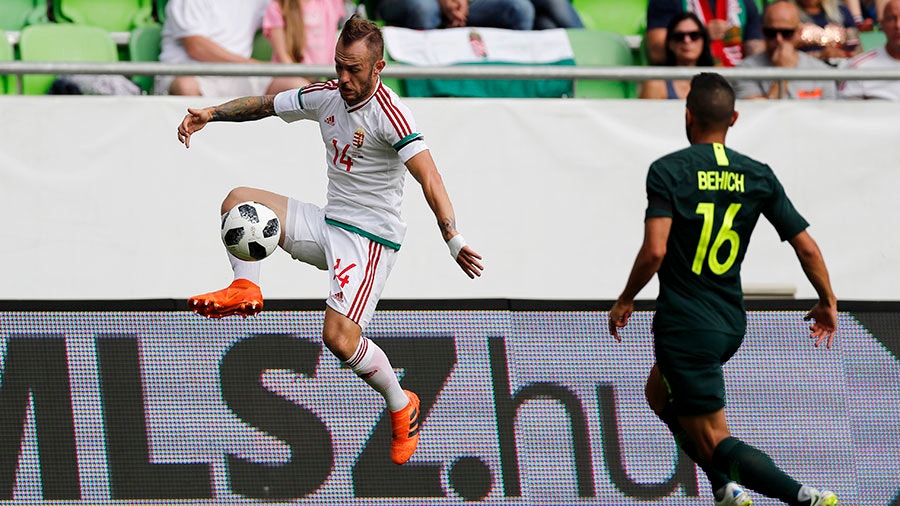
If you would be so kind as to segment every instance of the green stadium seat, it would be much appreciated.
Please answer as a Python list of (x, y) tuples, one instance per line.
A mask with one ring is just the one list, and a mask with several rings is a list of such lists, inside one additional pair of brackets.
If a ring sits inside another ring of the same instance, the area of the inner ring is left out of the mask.
[(0, 0), (0, 29), (7, 31), (20, 31), (25, 25), (41, 23), (48, 21), (46, 0)]
[(154, 14), (154, 18), (160, 23), (164, 23), (166, 16), (165, 11), (167, 0), (153, 0), (154, 8), (153, 10)]
[[(574, 53), (576, 66), (630, 66), (634, 64), (632, 51), (623, 36), (617, 33), (585, 29), (566, 29), (567, 34)], [(637, 96), (635, 83), (622, 81), (586, 80), (577, 80), (575, 84), (575, 98), (633, 98)]]
[(255, 35), (253, 43), (253, 47), (251, 57), (257, 60), (266, 62), (271, 61), (273, 52), (270, 41), (265, 37), (263, 32), (260, 29)]
[[(85, 25), (62, 23), (48, 23), (28, 26), (21, 31), (19, 43), (20, 57), (22, 61), (65, 62), (116, 62), (118, 58), (116, 43), (107, 31), (101, 28)], [(57, 76), (51, 75), (24, 75), (22, 79), (23, 94), (45, 94)]]
[[(161, 49), (161, 35), (162, 27), (158, 24), (153, 24), (136, 28), (132, 30), (129, 38), (128, 47), (129, 60), (139, 62), (157, 62)], [(144, 92), (151, 93), (154, 81), (154, 76), (135, 76), (131, 79), (142, 88)]]
[(69, 22), (99, 27), (109, 31), (127, 32), (136, 27), (144, 26), (155, 22), (152, 15), (153, 9), (153, 0), (53, 0), (55, 10), (58, 15), (57, 22)]
[(633, 35), (642, 35), (645, 31), (648, 0), (572, 0), (572, 4), (581, 18), (586, 29), (617, 33), (624, 36)]
[[(14, 53), (13, 48), (8, 39), (6, 32), (0, 29), (0, 61), (14, 61)], [(15, 76), (0, 75), (0, 94), (11, 94), (16, 92), (15, 87)]]
[(869, 51), (869, 50), (884, 46), (886, 42), (886, 34), (882, 31), (874, 31), (864, 32), (860, 31), (859, 34), (860, 41), (863, 51)]

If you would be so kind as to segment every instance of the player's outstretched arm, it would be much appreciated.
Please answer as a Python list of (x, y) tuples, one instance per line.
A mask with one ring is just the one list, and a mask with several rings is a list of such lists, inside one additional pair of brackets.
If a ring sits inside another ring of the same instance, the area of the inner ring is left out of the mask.
[(810, 338), (815, 340), (815, 346), (819, 346), (824, 340), (827, 349), (831, 347), (837, 327), (837, 301), (832, 289), (827, 268), (820, 250), (817, 244), (806, 230), (789, 240), (807, 277), (818, 294), (819, 299), (817, 303), (803, 319), (812, 322), (809, 328), (811, 333)]
[(190, 148), (190, 139), (193, 134), (203, 128), (208, 122), (215, 121), (239, 122), (256, 120), (275, 115), (274, 104), (274, 95), (264, 95), (238, 98), (217, 106), (198, 109), (189, 108), (187, 114), (177, 129), (179, 141), (183, 143), (186, 148)]
[(421, 184), (425, 198), (436, 218), (443, 237), (450, 249), (451, 255), (463, 271), (471, 278), (481, 275), (483, 267), (480, 261), (482, 257), (470, 247), (466, 243), (463, 237), (456, 229), (455, 217), (451, 201), (430, 152), (426, 150), (417, 154), (406, 162), (406, 166), (415, 179)]
[(653, 217), (645, 220), (643, 243), (635, 260), (625, 288), (610, 311), (608, 324), (610, 335), (621, 341), (618, 329), (626, 326), (633, 309), (635, 297), (652, 278), (656, 273), (661, 265), (666, 253), (667, 244), (672, 222), (672, 218), (662, 217)]

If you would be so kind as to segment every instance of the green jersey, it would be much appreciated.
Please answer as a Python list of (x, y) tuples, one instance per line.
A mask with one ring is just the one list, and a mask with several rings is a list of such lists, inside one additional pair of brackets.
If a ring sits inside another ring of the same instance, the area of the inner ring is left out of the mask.
[(653, 327), (655, 333), (704, 330), (744, 335), (746, 324), (740, 270), (752, 233), (761, 213), (773, 225), (782, 240), (790, 239), (807, 228), (808, 224), (796, 210), (770, 167), (715, 142), (711, 144), (696, 144), (658, 159), (650, 167), (647, 179), (648, 205), (645, 218), (668, 217), (673, 219), (667, 246), (667, 251), (658, 273), (660, 287)]

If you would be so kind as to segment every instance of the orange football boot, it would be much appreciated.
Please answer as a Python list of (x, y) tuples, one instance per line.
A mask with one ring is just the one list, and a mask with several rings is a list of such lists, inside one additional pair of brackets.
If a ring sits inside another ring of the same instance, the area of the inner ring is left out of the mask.
[(407, 390), (403, 390), (409, 399), (409, 404), (399, 411), (390, 413), (392, 426), (391, 458), (394, 463), (400, 465), (408, 461), (416, 449), (419, 437), (419, 412), (420, 402), (418, 396), (414, 393)]
[(235, 314), (245, 317), (255, 315), (263, 309), (263, 300), (259, 286), (245, 278), (237, 278), (227, 288), (217, 291), (191, 297), (188, 301), (189, 308), (196, 313), (209, 318), (221, 318)]

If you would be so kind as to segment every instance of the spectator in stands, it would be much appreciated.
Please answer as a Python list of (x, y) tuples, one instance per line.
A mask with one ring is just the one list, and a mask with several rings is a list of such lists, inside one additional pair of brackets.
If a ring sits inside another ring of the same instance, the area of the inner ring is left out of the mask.
[[(166, 18), (162, 32), (161, 53), (159, 58), (161, 62), (182, 64), (206, 62), (241, 63), (259, 62), (251, 58), (255, 35), (261, 28), (263, 15), (269, 0), (168, 0), (166, 7)], [(155, 83), (154, 92), (160, 94), (221, 96), (219, 97), (270, 94), (302, 86), (308, 80), (291, 77), (277, 77), (167, 76), (158, 76)]]
[(572, 4), (570, 0), (531, 0), (535, 9), (534, 29), (539, 30), (557, 28), (584, 28), (583, 23), (577, 11)]
[[(708, 31), (703, 25), (697, 15), (691, 12), (682, 12), (675, 15), (669, 23), (666, 30), (665, 65), (670, 66), (683, 66), (692, 67), (713, 65)], [(690, 79), (682, 80), (649, 80), (643, 83), (638, 98), (663, 99), (685, 99), (690, 89)]]
[(844, 0), (844, 5), (846, 5), (853, 18), (855, 25), (859, 31), (873, 31), (877, 22), (877, 12), (875, 0)]
[(376, 15), (390, 25), (423, 30), (469, 26), (502, 28), (520, 30), (531, 30), (535, 22), (535, 7), (530, 0), (380, 0), (376, 0), (375, 5)]
[[(800, 17), (798, 8), (788, 0), (778, 0), (767, 6), (763, 16), (763, 32), (765, 39), (765, 52), (743, 59), (740, 68), (755, 68), (774, 67), (808, 69), (831, 69), (832, 67), (818, 59), (797, 50), (799, 39)], [(786, 98), (795, 99), (836, 99), (836, 82), (827, 80), (805, 81), (781, 80), (740, 80), (735, 83), (735, 90), (739, 99), (753, 98), (772, 99)]]
[(798, 7), (801, 22), (798, 49), (827, 62), (851, 57), (861, 52), (859, 33), (851, 13), (847, 7), (836, 0), (790, 0)]
[[(886, 37), (886, 42), (884, 46), (862, 53), (849, 61), (849, 68), (860, 69), (900, 69), (900, 0), (888, 0), (881, 14), (881, 25)], [(875, 80), (867, 81), (855, 80), (841, 83), (839, 93), (840, 98), (861, 99), (877, 99), (900, 100), (900, 81), (894, 80)]]
[(276, 63), (299, 63), (325, 65), (334, 64), (335, 46), (339, 27), (346, 15), (343, 0), (271, 0), (264, 14), (262, 25), (264, 35), (269, 41), (273, 51), (272, 61)]
[(754, 0), (649, 0), (645, 40), (649, 62), (655, 65), (665, 64), (666, 26), (672, 17), (683, 10), (693, 11), (707, 28), (711, 39), (711, 49), (716, 65), (728, 67), (736, 66), (744, 58), (761, 52), (764, 46), (760, 29), (760, 15)]

